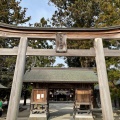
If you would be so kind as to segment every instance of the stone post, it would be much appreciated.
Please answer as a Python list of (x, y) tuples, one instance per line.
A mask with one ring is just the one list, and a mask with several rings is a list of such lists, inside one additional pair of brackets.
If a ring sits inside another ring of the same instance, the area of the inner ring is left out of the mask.
[(104, 53), (102, 39), (100, 38), (96, 38), (94, 42), (96, 55), (96, 60), (97, 70), (98, 78), (99, 86), (100, 94), (102, 109), (103, 116), (103, 120), (114, 120), (113, 117), (113, 113), (112, 109), (111, 100), (109, 88), (107, 74), (106, 69), (106, 65), (104, 55)]
[(22, 86), (23, 78), (25, 66), (26, 55), (27, 45), (27, 41), (28, 41), (26, 37), (21, 37), (19, 45), (17, 58), (16, 63), (14, 75), (13, 80), (11, 91), (10, 99), (8, 109), (7, 115), (7, 119), (5, 120), (17, 120), (18, 113), (19, 107), (20, 98), (21, 94)]

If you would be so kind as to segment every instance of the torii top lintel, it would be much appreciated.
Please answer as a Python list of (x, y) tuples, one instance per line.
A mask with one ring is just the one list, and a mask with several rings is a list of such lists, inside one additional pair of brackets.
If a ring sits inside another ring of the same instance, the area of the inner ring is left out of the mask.
[(103, 28), (54, 28), (50, 27), (50, 28), (45, 27), (47, 28), (30, 27), (23, 27), (12, 25), (7, 24), (3, 23), (0, 23), (0, 36), (3, 37), (19, 37), (17, 38), (25, 36), (29, 38), (33, 38), (34, 40), (34, 38), (49, 39), (55, 39), (55, 35), (57, 32), (61, 32), (66, 34), (67, 35), (67, 39), (90, 39), (99, 38), (108, 39), (112, 38), (116, 39), (120, 38), (120, 26), (114, 26)]

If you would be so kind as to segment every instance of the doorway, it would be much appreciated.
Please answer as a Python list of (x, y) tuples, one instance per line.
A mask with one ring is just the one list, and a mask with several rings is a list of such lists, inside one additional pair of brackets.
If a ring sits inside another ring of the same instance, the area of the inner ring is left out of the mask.
[(49, 89), (49, 94), (48, 92), (49, 98), (49, 109), (50, 115), (49, 120), (60, 120), (64, 119), (69, 120), (73, 120), (73, 108), (75, 95), (75, 91), (74, 89), (66, 88), (68, 89), (64, 88), (55, 88), (53, 89)]
[(49, 89), (49, 95), (48, 93), (49, 97), (49, 102), (74, 102), (74, 97), (75, 99), (74, 95), (75, 97), (75, 90), (73, 89), (63, 89), (59, 88), (61, 89)]

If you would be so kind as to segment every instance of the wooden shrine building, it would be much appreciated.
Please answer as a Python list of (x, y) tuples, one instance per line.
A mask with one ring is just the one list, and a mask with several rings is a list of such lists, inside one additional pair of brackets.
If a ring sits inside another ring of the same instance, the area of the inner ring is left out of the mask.
[(23, 82), (32, 83), (34, 89), (48, 89), (48, 100), (51, 101), (70, 101), (74, 102), (75, 98), (75, 89), (79, 89), (84, 90), (91, 89), (92, 91), (94, 87), (94, 83), (98, 83), (98, 79), (96, 74), (92, 69), (88, 69), (72, 68), (32, 68), (31, 70), (26, 72), (23, 78)]
[(31, 96), (31, 108), (30, 120), (32, 120), (33, 117), (34, 119), (36, 115), (40, 114), (39, 118), (40, 117), (43, 112), (46, 118), (49, 116), (49, 103), (52, 102), (74, 102), (74, 109), (73, 113), (75, 113), (74, 116), (74, 118), (76, 118), (76, 114), (79, 113), (89, 113), (92, 108), (93, 108), (94, 96), (94, 92), (93, 87), (94, 89), (94, 83), (98, 83), (98, 79), (96, 73), (91, 69), (70, 68), (69, 68), (32, 68), (32, 69), (27, 71), (24, 76), (23, 78), (23, 82), (32, 83), (33, 88)]
[[(17, 118), (19, 106), (19, 101), (20, 99), (22, 86), (25, 67), (26, 58), (27, 54), (29, 56), (80, 56), (95, 57), (98, 79), (100, 94), (101, 104), (103, 116), (103, 120), (113, 120), (113, 114), (111, 102), (110, 93), (108, 84), (108, 80), (106, 68), (105, 57), (111, 57), (120, 56), (120, 50), (112, 50), (103, 47), (103, 43), (101, 43), (105, 40), (120, 40), (120, 26), (116, 26), (105, 28), (53, 28), (44, 28), (24, 27), (19, 27), (6, 24), (0, 23), (0, 37), (3, 38), (15, 38), (19, 39), (19, 46), (14, 48), (0, 48), (0, 55), (13, 55), (17, 56), (16, 64), (15, 69), (12, 86), (9, 104), (7, 115), (7, 120), (16, 120)], [(56, 41), (56, 49), (37, 49), (29, 48), (28, 46), (28, 42), (30, 39), (35, 40), (44, 40), (42, 39), (48, 40), (52, 40)], [(92, 48), (88, 49), (67, 49), (67, 41), (69, 41), (70, 40), (94, 40), (94, 43)], [(80, 97), (82, 96), (82, 92), (76, 91), (77, 95), (76, 97), (77, 101), (75, 107), (76, 110), (78, 106), (77, 102), (80, 102)], [(48, 92), (43, 90), (44, 91), (40, 91), (36, 98), (45, 98), (44, 94)], [(84, 93), (88, 94), (91, 94), (91, 91), (87, 91)], [(41, 102), (38, 99), (37, 102)], [(63, 91), (59, 91), (59, 93), (61, 92)], [(37, 99), (32, 99), (35, 100)], [(82, 111), (77, 111), (80, 112)]]

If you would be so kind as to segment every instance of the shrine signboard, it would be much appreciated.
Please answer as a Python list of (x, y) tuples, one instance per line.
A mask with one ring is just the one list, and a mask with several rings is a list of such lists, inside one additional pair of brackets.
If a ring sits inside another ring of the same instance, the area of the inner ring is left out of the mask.
[(67, 44), (66, 40), (67, 38), (65, 34), (61, 33), (57, 33), (56, 36), (56, 52), (60, 53), (64, 53), (67, 52)]

